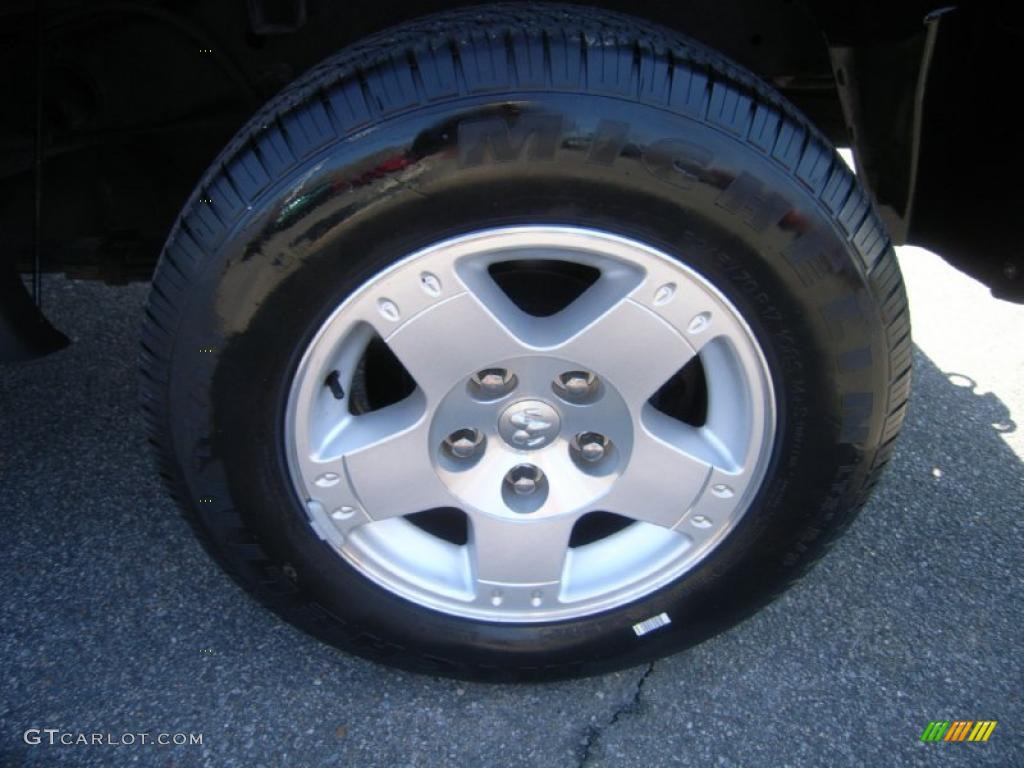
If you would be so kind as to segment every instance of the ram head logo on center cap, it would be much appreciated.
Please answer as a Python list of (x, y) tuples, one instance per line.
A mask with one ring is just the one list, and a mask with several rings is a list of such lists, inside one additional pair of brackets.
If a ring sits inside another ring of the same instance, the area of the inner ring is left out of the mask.
[(543, 443), (547, 440), (549, 430), (554, 426), (552, 422), (545, 419), (543, 413), (537, 408), (527, 408), (511, 415), (509, 422), (517, 428), (511, 437), (514, 443), (531, 447), (536, 447)]
[(510, 444), (518, 448), (535, 449), (548, 444), (558, 433), (560, 422), (557, 412), (549, 405), (541, 401), (523, 401), (512, 405), (501, 415), (499, 428), (503, 438)]

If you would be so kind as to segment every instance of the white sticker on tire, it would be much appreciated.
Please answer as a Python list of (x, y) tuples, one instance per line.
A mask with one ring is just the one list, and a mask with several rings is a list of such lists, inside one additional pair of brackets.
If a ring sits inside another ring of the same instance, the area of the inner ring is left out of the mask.
[(671, 623), (671, 618), (664, 612), (660, 614), (633, 625), (633, 630), (638, 637), (645, 635), (652, 631), (667, 625)]

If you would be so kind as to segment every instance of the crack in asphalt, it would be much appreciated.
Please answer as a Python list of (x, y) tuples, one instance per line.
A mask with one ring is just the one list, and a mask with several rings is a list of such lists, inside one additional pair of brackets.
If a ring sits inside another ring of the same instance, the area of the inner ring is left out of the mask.
[(588, 765), (592, 757), (594, 748), (606, 730), (617, 724), (621, 717), (627, 714), (635, 714), (640, 711), (642, 694), (645, 683), (654, 670), (655, 662), (651, 661), (637, 680), (632, 696), (621, 704), (603, 724), (597, 725), (588, 725), (585, 732), (585, 737), (578, 751), (579, 759), (575, 768), (583, 768)]

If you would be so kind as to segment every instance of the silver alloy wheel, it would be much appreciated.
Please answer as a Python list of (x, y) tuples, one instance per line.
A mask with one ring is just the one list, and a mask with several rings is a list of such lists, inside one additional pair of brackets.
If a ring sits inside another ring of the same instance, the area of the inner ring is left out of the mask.
[[(293, 380), (286, 412), (287, 455), (292, 480), (315, 531), (358, 571), (386, 589), (423, 606), (457, 616), (501, 622), (533, 622), (570, 619), (628, 604), (675, 580), (707, 557), (741, 519), (763, 478), (775, 435), (775, 398), (764, 354), (737, 309), (702, 276), (660, 251), (636, 241), (597, 230), (556, 226), (528, 226), (484, 230), (438, 243), (405, 258), (368, 281), (333, 312), (306, 349)], [(546, 318), (522, 311), (495, 282), (488, 268), (498, 263), (525, 259), (570, 262), (599, 270), (598, 279), (567, 307)], [(416, 382), (413, 394), (376, 410), (352, 413), (353, 379), (363, 353), (374, 337), (382, 339)], [(697, 354), (707, 386), (706, 418), (698, 427), (672, 417), (650, 404), (651, 396)], [(458, 508), (468, 517), (469, 539), (463, 546), (432, 534), (404, 518), (433, 508)], [(573, 527), (587, 512), (611, 512), (636, 522), (591, 543), (569, 547)]]

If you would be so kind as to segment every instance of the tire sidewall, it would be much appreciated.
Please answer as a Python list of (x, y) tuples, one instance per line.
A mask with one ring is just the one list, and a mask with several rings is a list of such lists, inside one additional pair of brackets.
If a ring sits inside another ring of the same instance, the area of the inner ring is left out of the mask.
[[(273, 585), (275, 607), (338, 645), (420, 669), (428, 658), (440, 668), (604, 668), (638, 662), (693, 644), (755, 610), (774, 595), (814, 557), (822, 534), (838, 526), (858, 500), (878, 440), (888, 372), (871, 365), (849, 368), (848, 359), (884, 360), (884, 332), (854, 250), (826, 210), (789, 172), (725, 131), (643, 104), (587, 94), (521, 93), (456, 100), (384, 120), (368, 138), (346, 140), (325, 149), (271, 186), (210, 257), (183, 316), (173, 369), (172, 399), (187, 404), (176, 442), (196, 497), (214, 499), (200, 513), (220, 555), (252, 586), (254, 567), (261, 575), (256, 590)], [(652, 595), (625, 607), (572, 621), (530, 625), (477, 622), (425, 610), (378, 587), (362, 576), (316, 536), (287, 474), (283, 409), (302, 352), (330, 311), (373, 275), (417, 249), (449, 237), (491, 227), (541, 223), (592, 227), (639, 240), (673, 255), (708, 279), (740, 310), (765, 352), (778, 401), (777, 435), (766, 480), (740, 524), (699, 567)], [(525, 115), (557, 116), (556, 152), (534, 150), (545, 137), (485, 149), (478, 162), (462, 125), (501, 120), (513, 132)], [(794, 239), (813, 231), (843, 254), (812, 277), (786, 254)], [(595, 137), (602, 136), (602, 120), (626, 127), (627, 140), (613, 162), (594, 159)], [(749, 225), (766, 189), (790, 203), (786, 215), (762, 230)], [(690, 157), (710, 158), (693, 173), (670, 170), (655, 147), (668, 137)], [(760, 191), (730, 211), (722, 197), (743, 173), (761, 183)], [(664, 611), (673, 624), (640, 639), (631, 627)], [(301, 215), (281, 225), (284, 210), (305, 195), (311, 200)], [(304, 618), (309, 604), (316, 605), (316, 627)]]

